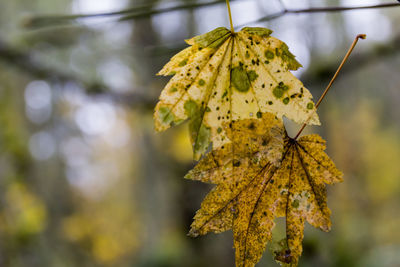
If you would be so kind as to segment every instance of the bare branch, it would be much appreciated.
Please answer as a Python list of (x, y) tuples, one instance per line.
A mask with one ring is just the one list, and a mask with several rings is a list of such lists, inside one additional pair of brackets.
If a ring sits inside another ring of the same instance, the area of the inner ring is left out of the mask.
[[(81, 19), (85, 19), (101, 17), (117, 17), (119, 21), (131, 20), (174, 11), (201, 8), (225, 3), (225, 0), (216, 0), (211, 2), (199, 3), (189, 3), (171, 7), (156, 9), (152, 9), (152, 5), (139, 6), (118, 11), (112, 12), (89, 14), (65, 15), (35, 16), (35, 17), (27, 18), (23, 24), (27, 27), (36, 27), (51, 26), (65, 23)], [(387, 3), (363, 6), (351, 6), (329, 7), (320, 7), (304, 9), (287, 9), (282, 0), (278, 0), (282, 8), (281, 11), (268, 15), (247, 23), (246, 24), (252, 24), (260, 22), (269, 21), (290, 14), (325, 13), (367, 9), (372, 9), (396, 7), (400, 7), (400, 3)], [(244, 26), (244, 24), (237, 26), (239, 27)], [(230, 0), (233, 1), (240, 1), (238, 0)]]
[(338, 12), (355, 10), (370, 9), (388, 8), (393, 7), (400, 7), (400, 3), (386, 3), (382, 4), (362, 6), (356, 6), (326, 7), (322, 7), (303, 9), (291, 9), (283, 8), (283, 10), (266, 16), (260, 18), (254, 21), (249, 22), (245, 24), (236, 27), (241, 27), (248, 24), (252, 24), (260, 22), (269, 21), (284, 16), (288, 14), (296, 14), (319, 13), (325, 13)]
[[(225, 4), (225, 0), (217, 0), (213, 1), (200, 3), (191, 3), (185, 4), (164, 8), (157, 9), (153, 9), (153, 5), (149, 5), (139, 6), (118, 11), (112, 12), (89, 14), (65, 15), (36, 16), (29, 18), (25, 19), (24, 26), (35, 28), (33, 27), (54, 26), (50, 24), (60, 24), (81, 19), (86, 19), (102, 17), (118, 17), (117, 21), (122, 21), (146, 17), (159, 14), (164, 13), (181, 10), (201, 8), (221, 4)], [(230, 0), (233, 1), (240, 1), (238, 0)]]

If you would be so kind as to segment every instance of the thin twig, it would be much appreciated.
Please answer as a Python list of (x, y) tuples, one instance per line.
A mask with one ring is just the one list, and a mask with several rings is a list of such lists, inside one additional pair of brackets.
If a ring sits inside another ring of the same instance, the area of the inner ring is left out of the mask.
[(241, 27), (248, 24), (252, 24), (262, 22), (273, 20), (289, 14), (295, 14), (318, 13), (325, 13), (336, 12), (356, 10), (369, 9), (387, 8), (394, 7), (400, 7), (400, 3), (385, 3), (381, 4), (362, 6), (358, 6), (326, 7), (322, 7), (303, 9), (288, 9), (285, 7), (280, 11), (260, 18), (256, 20), (238, 26), (236, 27)]
[[(24, 24), (28, 27), (52, 26), (47, 24), (54, 22), (58, 23), (72, 21), (80, 19), (86, 19), (102, 17), (119, 17), (117, 21), (122, 21), (139, 18), (152, 16), (153, 15), (175, 11), (189, 9), (193, 9), (222, 4), (226, 1), (223, 0), (217, 0), (213, 1), (200, 3), (191, 3), (185, 4), (169, 7), (156, 9), (152, 9), (153, 5), (138, 6), (117, 11), (113, 12), (109, 12), (88, 14), (64, 15), (33, 16), (33, 17), (26, 19)], [(230, 0), (233, 1), (239, 1), (237, 0)]]
[[(25, 26), (30, 27), (53, 26), (49, 23), (61, 23), (81, 19), (85, 19), (101, 17), (119, 17), (118, 21), (122, 21), (146, 17), (163, 13), (187, 9), (195, 9), (224, 3), (224, 0), (218, 0), (214, 1), (201, 3), (193, 3), (158, 9), (151, 9), (152, 5), (140, 6), (113, 12), (98, 13), (90, 14), (64, 15), (37, 16), (26, 19)], [(388, 3), (364, 6), (322, 7), (303, 9), (287, 9), (281, 0), (282, 10), (278, 12), (268, 15), (247, 23), (246, 24), (252, 24), (260, 22), (269, 21), (289, 14), (293, 14), (330, 12), (351, 11), (349, 10), (371, 9), (395, 7), (400, 7), (400, 3)], [(237, 26), (240, 27), (244, 25), (244, 24)], [(237, 0), (229, 0), (232, 1), (239, 1)]]
[[(333, 77), (321, 96), (316, 105), (315, 106), (316, 110), (318, 108), (322, 101), (325, 97), (343, 67), (345, 63), (348, 59), (350, 55), (354, 49), (359, 39), (365, 39), (367, 35), (363, 34), (358, 34), (354, 40), (352, 44), (346, 54), (342, 61)], [(307, 125), (307, 121), (306, 123), (304, 123), (299, 131), (294, 138), (295, 141), (300, 135), (306, 126)], [(313, 114), (310, 116), (311, 117)]]

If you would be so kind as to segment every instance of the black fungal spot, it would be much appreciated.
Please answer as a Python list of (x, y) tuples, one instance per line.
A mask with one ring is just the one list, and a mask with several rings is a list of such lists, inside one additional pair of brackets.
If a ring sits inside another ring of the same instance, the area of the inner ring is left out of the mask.
[(253, 130), (255, 129), (255, 126), (253, 122), (248, 125), (248, 129)]
[(265, 139), (263, 139), (262, 146), (266, 146), (268, 143), (269, 142)]
[(239, 160), (234, 160), (233, 163), (234, 168), (235, 167), (239, 167), (241, 164)]

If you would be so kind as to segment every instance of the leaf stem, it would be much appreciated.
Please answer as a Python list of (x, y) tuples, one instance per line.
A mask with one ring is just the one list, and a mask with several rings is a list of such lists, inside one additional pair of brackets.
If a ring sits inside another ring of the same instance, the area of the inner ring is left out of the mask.
[(232, 16), (231, 11), (229, 0), (226, 0), (226, 3), (229, 15), (230, 24), (232, 35), (234, 32), (234, 28), (232, 20)]
[[(366, 35), (364, 34), (358, 34), (355, 38), (353, 42), (342, 61), (334, 75), (315, 106), (316, 110), (317, 109), (333, 84), (344, 65), (347, 60), (357, 44), (359, 39), (366, 39)], [(294, 140), (298, 140), (297, 139), (307, 125), (308, 120), (311, 118), (312, 114), (304, 124), (303, 124), (301, 128), (294, 138)]]

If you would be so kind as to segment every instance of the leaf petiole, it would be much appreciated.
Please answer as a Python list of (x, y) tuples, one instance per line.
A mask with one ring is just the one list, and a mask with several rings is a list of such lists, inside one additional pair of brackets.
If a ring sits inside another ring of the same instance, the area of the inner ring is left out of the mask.
[[(353, 42), (342, 61), (334, 75), (315, 106), (316, 110), (317, 109), (333, 84), (344, 65), (347, 60), (357, 44), (359, 39), (366, 39), (366, 34), (358, 34), (355, 38)], [(307, 123), (308, 122), (304, 123), (299, 131), (293, 139), (296, 140), (300, 135), (304, 129), (307, 125)]]
[(232, 34), (234, 33), (234, 29), (233, 25), (232, 18), (231, 10), (229, 0), (226, 0), (227, 7), (229, 15), (230, 25)]

